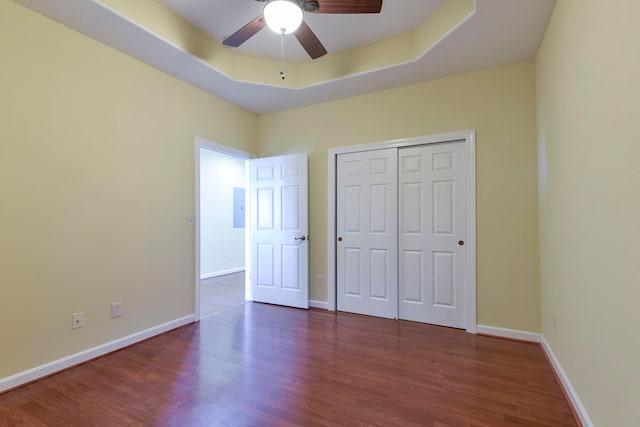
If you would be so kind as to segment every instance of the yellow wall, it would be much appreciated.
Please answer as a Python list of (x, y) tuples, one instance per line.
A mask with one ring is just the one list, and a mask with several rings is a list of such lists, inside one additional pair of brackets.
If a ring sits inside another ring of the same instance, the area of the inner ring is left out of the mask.
[[(194, 229), (186, 226), (186, 216), (194, 210), (194, 139), (196, 135), (247, 151), (256, 152), (257, 117), (56, 23), (10, 1), (0, 1), (0, 378), (193, 313), (194, 253)], [(84, 311), (85, 328), (71, 331), (71, 313)], [(124, 305), (124, 317), (110, 320), (110, 303), (121, 300)]]
[(326, 276), (327, 228), (327, 149), (333, 147), (473, 129), (477, 130), (477, 270), (478, 322), (487, 325), (538, 332), (540, 328), (539, 302), (536, 158), (535, 87), (534, 64), (530, 61), (369, 94), (337, 101), (263, 116), (259, 118), (260, 156), (297, 152), (309, 152), (310, 194), (310, 247), (311, 299), (327, 301), (327, 290), (316, 286), (316, 275)]
[[(640, 169), (637, 164), (640, 157), (640, 56), (639, 52), (640, 28), (636, 23), (640, 12), (640, 2), (629, 0), (605, 2), (594, 0), (560, 0), (557, 5), (537, 58), (537, 82), (539, 165), (542, 317), (543, 334), (561, 364), (595, 426), (637, 426), (640, 419), (638, 403), (640, 399), (640, 260)], [(553, 329), (552, 316), (556, 316), (557, 328)]]

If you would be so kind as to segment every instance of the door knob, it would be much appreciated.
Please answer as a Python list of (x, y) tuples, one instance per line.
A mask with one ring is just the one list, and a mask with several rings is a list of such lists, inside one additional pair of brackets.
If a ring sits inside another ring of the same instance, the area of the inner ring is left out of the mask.
[(461, 246), (465, 245), (464, 244), (464, 242), (465, 241), (462, 240), (458, 241), (458, 244)]
[(338, 241), (342, 241), (343, 240), (342, 237), (338, 237)]
[(299, 237), (295, 237), (294, 240), (306, 241), (304, 240), (306, 240), (306, 236), (302, 235), (304, 236)]

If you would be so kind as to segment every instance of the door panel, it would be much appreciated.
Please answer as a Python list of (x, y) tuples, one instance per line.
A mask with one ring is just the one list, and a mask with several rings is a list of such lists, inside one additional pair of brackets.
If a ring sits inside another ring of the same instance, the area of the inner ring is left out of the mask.
[(358, 248), (344, 248), (344, 265), (343, 263), (344, 273), (339, 275), (345, 278), (344, 282), (345, 294), (352, 296), (361, 297), (363, 296), (361, 289), (362, 280), (360, 271), (361, 269), (361, 257), (362, 250)]
[(391, 299), (390, 292), (391, 294), (390, 286), (388, 286), (388, 275), (387, 271), (388, 267), (392, 261), (388, 258), (388, 250), (380, 249), (371, 249), (370, 254), (370, 259), (369, 261), (371, 273), (371, 298), (385, 301)]
[(423, 251), (414, 251), (406, 249), (402, 251), (402, 258), (401, 277), (410, 277), (412, 280), (405, 280), (400, 283), (403, 288), (400, 292), (403, 301), (422, 304), (424, 302), (421, 283), (422, 281), (422, 265)]
[(455, 282), (454, 278), (455, 262), (454, 263), (455, 254), (450, 252), (433, 252), (433, 283), (434, 293), (433, 304), (442, 307), (451, 307), (455, 308)]
[(465, 327), (465, 305), (464, 246), (457, 243), (465, 240), (465, 142), (452, 142), (399, 149), (399, 209), (401, 213), (399, 226), (400, 280), (399, 293), (399, 318), (453, 327)]
[(304, 308), (308, 308), (308, 192), (307, 161), (306, 154), (299, 154), (257, 159), (250, 161), (251, 209), (251, 270), (252, 298), (255, 301)]
[(397, 149), (387, 149), (366, 152), (337, 155), (337, 232), (339, 238), (337, 244), (337, 310), (390, 318), (397, 318), (397, 295), (398, 291), (397, 248)]
[(454, 208), (453, 204), (454, 196), (454, 189), (455, 183), (451, 180), (446, 180), (442, 181), (437, 181), (433, 182), (433, 234), (442, 236), (447, 235), (453, 235), (454, 231)]
[(257, 230), (265, 231), (268, 230), (273, 230), (274, 226), (274, 197), (275, 199), (273, 188), (257, 188), (257, 196), (258, 200), (256, 204), (257, 214)]

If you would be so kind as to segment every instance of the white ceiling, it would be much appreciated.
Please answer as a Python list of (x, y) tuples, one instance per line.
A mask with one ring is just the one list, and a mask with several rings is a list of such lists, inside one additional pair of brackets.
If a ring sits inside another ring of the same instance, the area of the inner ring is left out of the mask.
[[(445, 0), (385, 0), (380, 14), (322, 14), (306, 13), (304, 19), (330, 54), (361, 46), (415, 30), (443, 4)], [(220, 43), (227, 37), (261, 14), (266, 3), (252, 0), (157, 0)], [(257, 34), (235, 50), (240, 54), (280, 60), (280, 36), (266, 28)], [(311, 59), (292, 34), (285, 41), (286, 62), (303, 62)]]
[[(489, 67), (534, 58), (557, 0), (475, 0), (475, 12), (416, 60), (297, 88), (236, 80), (198, 58), (102, 4), (99, 0), (14, 0), (74, 29), (256, 114), (264, 114), (314, 104)], [(365, 43), (416, 29), (444, 0), (384, 0), (382, 12), (379, 16), (342, 15), (338, 16), (319, 15), (305, 18), (330, 53), (354, 47), (354, 43)], [(160, 0), (219, 41), (262, 12), (262, 4), (253, 0)], [(261, 55), (275, 55), (266, 28), (241, 47), (248, 55), (253, 48)], [(305, 54), (294, 40), (286, 46), (298, 48), (287, 52), (287, 56)], [(278, 56), (279, 42), (276, 34), (276, 54)]]

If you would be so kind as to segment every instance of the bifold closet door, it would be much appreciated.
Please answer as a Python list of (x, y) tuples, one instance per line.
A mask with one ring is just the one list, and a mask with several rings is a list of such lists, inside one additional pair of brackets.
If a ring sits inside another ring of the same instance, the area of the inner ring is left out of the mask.
[(337, 156), (337, 251), (337, 310), (397, 319), (398, 312), (397, 223), (397, 148), (389, 149), (343, 154)]
[(399, 318), (403, 319), (461, 328), (465, 328), (465, 216), (466, 202), (465, 175), (465, 142), (451, 142), (398, 149), (399, 184)]

